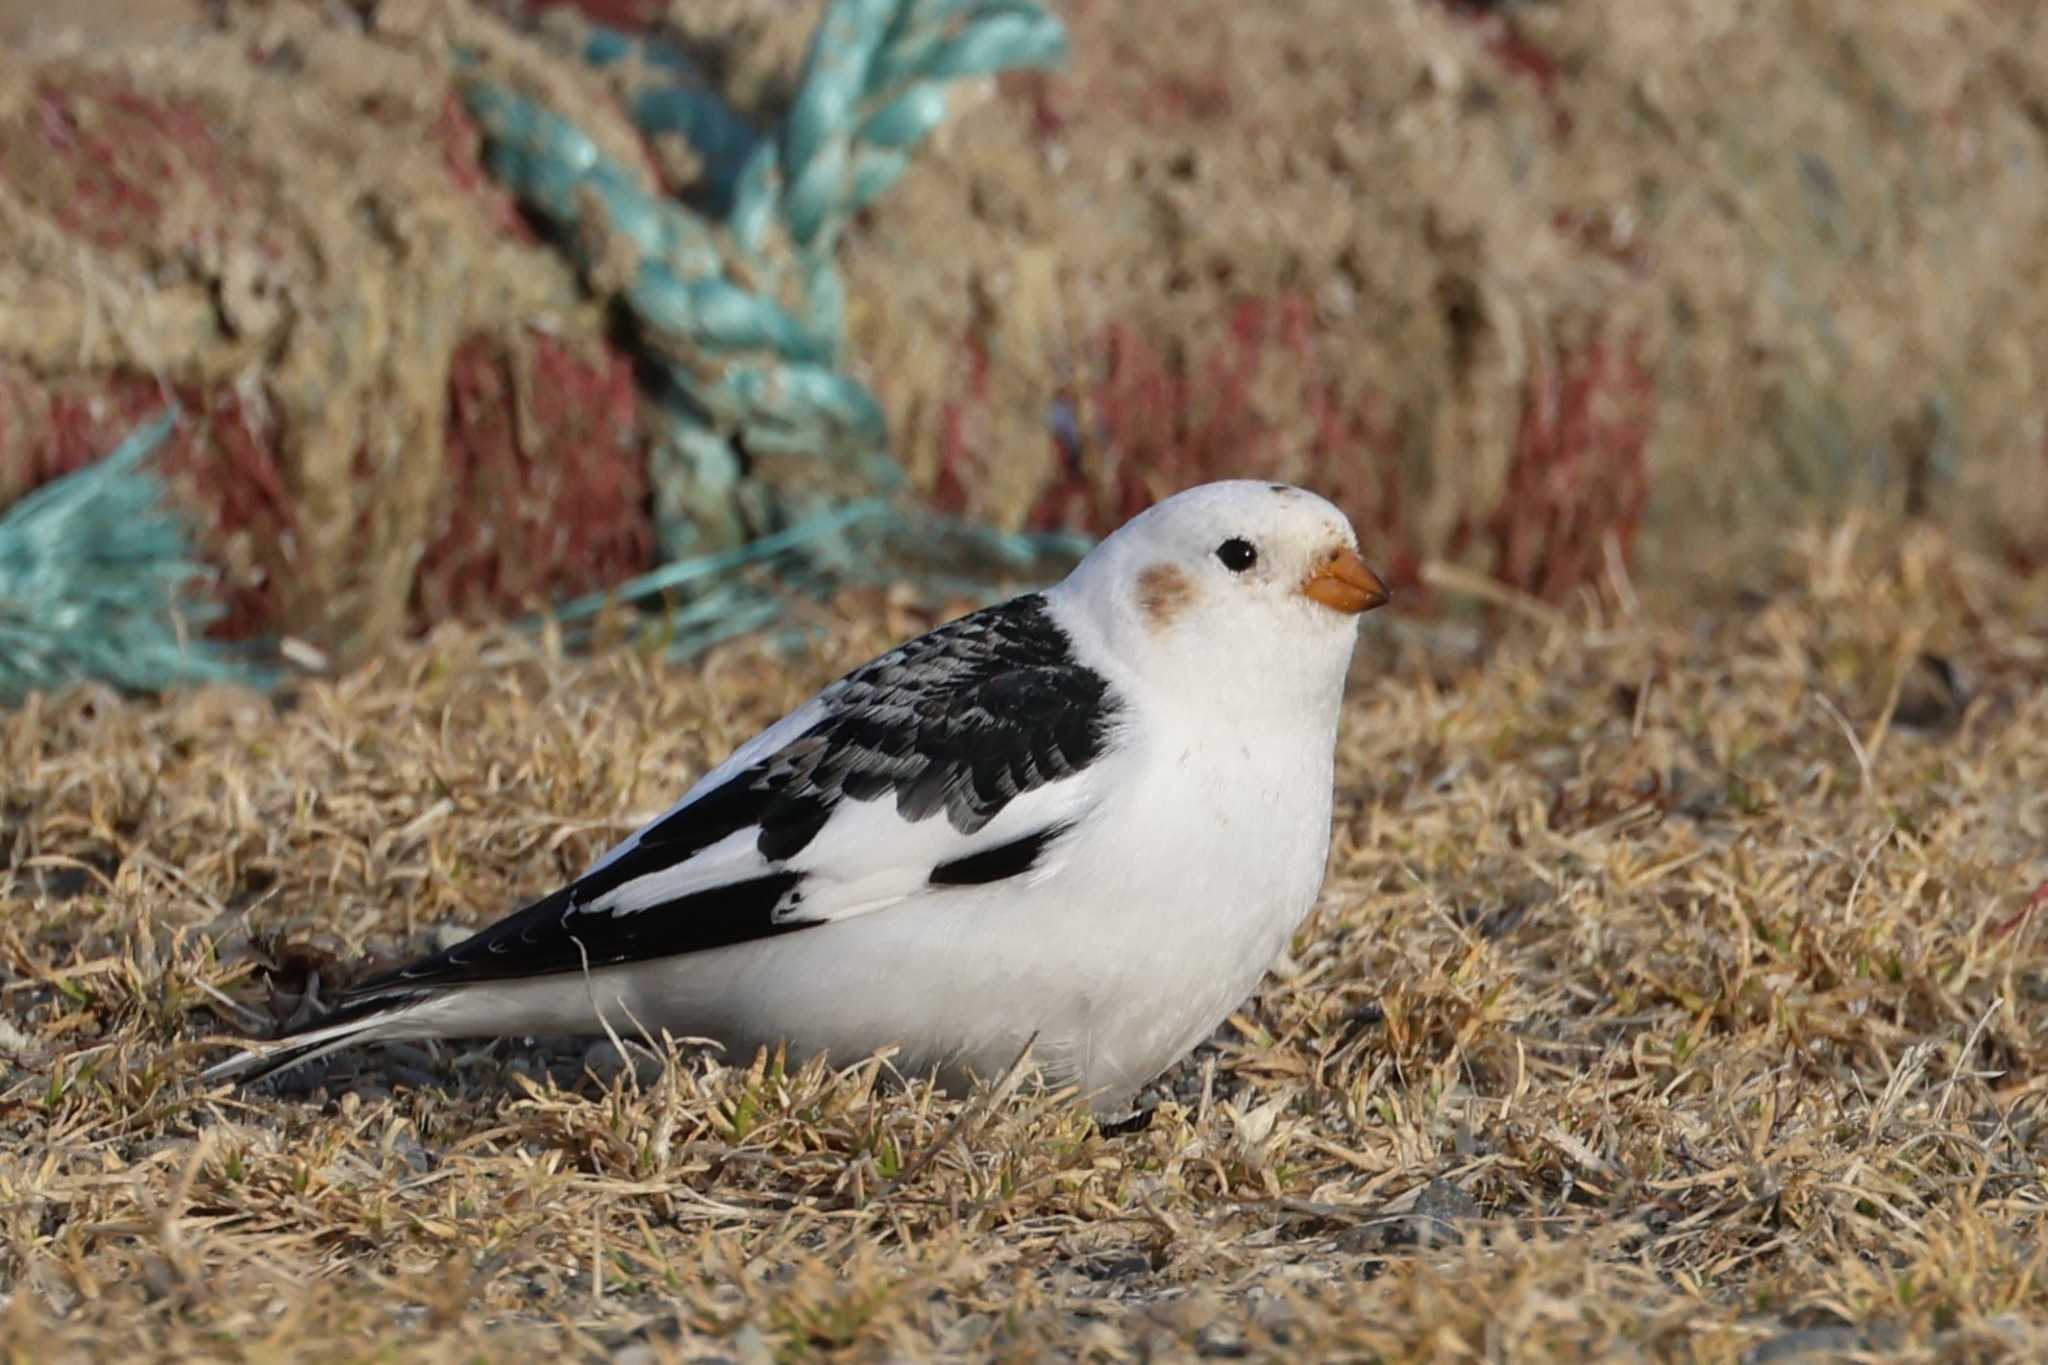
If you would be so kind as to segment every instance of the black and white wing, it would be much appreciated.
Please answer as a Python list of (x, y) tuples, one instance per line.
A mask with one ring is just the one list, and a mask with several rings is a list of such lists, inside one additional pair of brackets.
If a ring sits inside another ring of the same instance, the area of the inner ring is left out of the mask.
[(742, 748), (694, 787), (674, 808), (616, 847), (575, 882), (441, 953), (359, 986), (349, 997), (591, 968), (729, 945), (884, 908), (937, 887), (993, 882), (1039, 868), (1096, 798), (1092, 783), (1074, 780), (1109, 751), (1121, 720), (1122, 705), (1103, 676), (1074, 659), (1071, 641), (1036, 593), (961, 617), (855, 670)]

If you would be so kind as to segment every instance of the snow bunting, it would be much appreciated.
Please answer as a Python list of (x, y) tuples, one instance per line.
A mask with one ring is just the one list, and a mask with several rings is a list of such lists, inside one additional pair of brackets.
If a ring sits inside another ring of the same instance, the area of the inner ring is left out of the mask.
[(209, 1069), (207, 1080), (260, 1076), (356, 1042), (437, 1037), (667, 1032), (718, 1039), (742, 1057), (776, 1043), (849, 1061), (894, 1044), (898, 1070), (954, 1086), (1001, 1074), (1028, 1049), (1050, 1081), (1078, 1086), (1102, 1116), (1125, 1115), (1136, 1090), (1185, 1054), (1246, 998), (1311, 906), (1326, 872), (1338, 712), (1360, 614), (1388, 600), (1341, 512), (1320, 497), (1287, 485), (1235, 480), (1197, 487), (1154, 505), (1101, 542), (1060, 584), (953, 620), (855, 670), (749, 742), (575, 881), (448, 949), (347, 989), (325, 1016)]

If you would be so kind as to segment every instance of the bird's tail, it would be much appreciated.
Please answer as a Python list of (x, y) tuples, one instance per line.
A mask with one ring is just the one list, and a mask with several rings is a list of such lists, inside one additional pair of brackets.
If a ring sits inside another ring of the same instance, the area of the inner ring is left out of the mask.
[(203, 1071), (201, 1078), (206, 1085), (230, 1081), (247, 1084), (312, 1061), (353, 1044), (404, 1035), (403, 1018), (427, 998), (424, 992), (379, 992), (342, 1003), (326, 1014), (306, 1022), (276, 1039), (257, 1044)]

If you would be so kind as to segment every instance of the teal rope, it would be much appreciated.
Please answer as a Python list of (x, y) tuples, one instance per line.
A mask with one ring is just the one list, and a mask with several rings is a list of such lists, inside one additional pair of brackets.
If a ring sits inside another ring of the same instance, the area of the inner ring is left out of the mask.
[[(599, 68), (638, 58), (625, 106), (643, 132), (685, 137), (702, 162), (703, 176), (680, 203), (648, 195), (579, 128), (516, 92), (478, 77), (465, 85), (465, 101), (485, 133), (486, 165), (553, 228), (595, 288), (599, 259), (616, 270), (621, 239), (633, 253), (618, 299), (635, 325), (653, 376), (651, 397), (663, 429), (648, 459), (658, 540), (668, 567), (564, 609), (575, 620), (605, 601), (640, 601), (688, 588), (690, 605), (670, 607), (678, 655), (699, 649), (723, 611), (754, 619), (770, 611), (774, 595), (733, 577), (748, 565), (768, 565), (782, 585), (818, 588), (876, 576), (878, 561), (920, 564), (927, 584), (959, 586), (993, 563), (1021, 572), (1086, 546), (1075, 537), (1035, 537), (939, 520), (885, 501), (904, 485), (878, 402), (840, 367), (845, 299), (833, 254), (846, 223), (904, 173), (912, 151), (946, 116), (952, 82), (1016, 67), (1050, 65), (1065, 56), (1067, 38), (1059, 21), (1026, 0), (833, 0), (811, 41), (794, 105), (778, 129), (761, 135), (726, 106), (674, 45), (591, 25), (583, 30), (579, 55)], [(742, 452), (814, 459), (821, 477), (796, 487), (747, 478)]]
[(627, 91), (628, 113), (647, 135), (674, 134), (687, 142), (700, 159), (703, 170), (687, 194), (692, 207), (707, 217), (721, 220), (730, 214), (738, 175), (759, 141), (759, 135), (712, 91), (708, 82), (680, 49), (657, 37), (634, 38), (595, 24), (590, 25), (580, 55), (593, 66), (606, 69), (637, 55), (649, 76)]
[(98, 679), (126, 689), (157, 690), (180, 684), (227, 681), (263, 686), (271, 676), (221, 646), (196, 638), (219, 614), (218, 606), (189, 591), (210, 574), (196, 559), (178, 516), (167, 506), (167, 488), (145, 463), (175, 428), (174, 408), (133, 432), (108, 457), (28, 494), (0, 516), (0, 705), (17, 706), (32, 692), (57, 690), (83, 678)]
[(1010, 0), (834, 0), (810, 46), (796, 102), (773, 144), (757, 148), (742, 175), (730, 223), (744, 249), (758, 250), (771, 219), (779, 219), (804, 255), (818, 259), (832, 251), (847, 220), (887, 189), (908, 167), (908, 153), (946, 117), (950, 82), (1009, 69), (1052, 65), (1066, 56), (1067, 39), (1060, 22), (1034, 5)]
[[(627, 111), (644, 132), (685, 137), (705, 169), (681, 204), (650, 195), (576, 126), (514, 91), (478, 77), (465, 82), (464, 99), (483, 130), (488, 168), (555, 230), (596, 289), (599, 262), (616, 262), (621, 241), (633, 255), (616, 299), (637, 329), (662, 430), (648, 465), (664, 567), (609, 592), (566, 603), (553, 615), (581, 634), (604, 602), (664, 603), (656, 635), (675, 657), (777, 622), (788, 593), (913, 575), (934, 591), (989, 595), (988, 567), (1029, 574), (1086, 548), (1081, 537), (1007, 534), (906, 508), (880, 405), (841, 365), (845, 298), (833, 254), (847, 222), (902, 175), (916, 146), (945, 118), (952, 81), (1061, 59), (1067, 42), (1059, 22), (1026, 0), (832, 0), (808, 53), (795, 106), (773, 134), (760, 134), (722, 103), (674, 46), (589, 27), (581, 56), (600, 67), (637, 55), (646, 78), (628, 95)], [(205, 575), (146, 460), (175, 425), (167, 412), (94, 466), (40, 489), (0, 516), (0, 706), (87, 677), (145, 690), (219, 679), (267, 686), (276, 675), (196, 636), (218, 612), (189, 589)], [(748, 476), (743, 452), (813, 459), (819, 476), (779, 486)]]

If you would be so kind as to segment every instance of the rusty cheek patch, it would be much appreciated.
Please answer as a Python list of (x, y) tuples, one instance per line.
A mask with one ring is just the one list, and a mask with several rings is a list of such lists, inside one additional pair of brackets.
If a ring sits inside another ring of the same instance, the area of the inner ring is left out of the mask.
[(1154, 631), (1168, 626), (1183, 612), (1194, 596), (1195, 586), (1184, 571), (1172, 564), (1160, 563), (1148, 567), (1141, 572), (1137, 581), (1137, 598), (1141, 613)]

